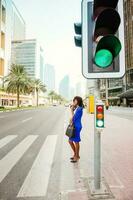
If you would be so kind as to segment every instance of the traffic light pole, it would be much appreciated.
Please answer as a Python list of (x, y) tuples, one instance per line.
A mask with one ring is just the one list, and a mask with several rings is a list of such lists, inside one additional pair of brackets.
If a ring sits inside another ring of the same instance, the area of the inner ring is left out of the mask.
[(101, 188), (101, 134), (95, 127), (94, 131), (95, 129), (94, 134), (94, 184), (95, 190), (100, 190)]
[[(94, 131), (94, 180), (92, 186), (92, 190), (99, 191), (101, 188), (101, 133), (97, 130), (95, 124)], [(94, 29), (93, 14), (93, 1), (90, 0), (87, 5), (88, 7), (88, 19), (87, 17), (88, 25), (88, 43), (87, 41), (83, 41), (83, 43), (88, 45), (88, 49), (93, 49), (93, 42), (92, 37)], [(93, 57), (93, 51), (88, 51), (89, 62), (88, 64), (90, 69), (92, 70), (93, 68), (93, 63), (91, 58)], [(98, 86), (98, 82), (97, 84), (97, 97), (96, 96), (95, 99), (95, 109), (96, 107), (96, 98), (99, 100), (100, 98), (100, 94)], [(83, 27), (84, 29), (84, 25), (83, 23)], [(83, 54), (85, 53), (84, 51)], [(96, 111), (95, 112), (96, 114)]]
[(104, 116), (104, 105), (102, 101), (100, 99), (100, 93), (98, 89), (98, 83), (97, 85), (97, 96), (95, 98), (95, 105), (94, 126), (94, 178), (90, 181), (90, 185), (89, 185), (91, 193), (91, 194), (94, 198), (95, 195), (95, 199), (103, 198), (103, 197), (107, 199), (113, 198), (113, 195), (109, 188), (109, 187), (105, 180), (102, 176), (102, 172), (101, 159), (101, 147), (102, 149), (101, 140), (101, 136), (104, 126), (104, 122), (103, 120), (103, 125), (98, 125), (102, 128), (98, 128), (97, 125), (97, 121), (95, 120), (99, 117), (96, 116), (98, 115), (97, 110), (97, 106), (99, 106), (103, 107), (103, 118)]
[[(96, 128), (96, 124), (94, 124), (94, 186), (95, 190), (100, 190), (101, 188), (101, 131), (97, 129)], [(97, 100), (95, 99), (95, 115), (96, 115), (96, 103), (97, 103), (96, 101), (98, 101), (100, 100), (100, 94), (98, 86), (98, 82), (97, 85)], [(93, 117), (95, 118), (94, 121), (96, 118), (96, 116), (95, 116)]]

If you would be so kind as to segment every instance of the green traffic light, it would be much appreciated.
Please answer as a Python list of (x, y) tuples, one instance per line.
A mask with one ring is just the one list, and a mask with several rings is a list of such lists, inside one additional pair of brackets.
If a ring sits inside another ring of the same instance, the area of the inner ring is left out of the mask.
[(113, 56), (111, 52), (110, 51), (105, 49), (102, 49), (98, 51), (95, 56), (95, 61), (96, 65), (100, 67), (101, 68), (106, 68), (111, 65), (113, 60)]
[(102, 68), (106, 68), (110, 66), (113, 62), (115, 58), (116, 57), (118, 56), (121, 50), (122, 46), (120, 41), (116, 36), (112, 35), (108, 35), (103, 37), (102, 37), (98, 43), (97, 48), (96, 46), (96, 51), (94, 59), (95, 64), (99, 67)]
[(97, 128), (104, 128), (104, 121), (102, 120), (97, 120), (96, 123)]

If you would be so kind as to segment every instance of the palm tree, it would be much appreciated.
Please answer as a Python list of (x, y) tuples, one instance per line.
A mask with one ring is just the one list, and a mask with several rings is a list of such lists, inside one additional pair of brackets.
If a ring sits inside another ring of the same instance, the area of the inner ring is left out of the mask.
[(59, 103), (63, 102), (64, 100), (64, 99), (61, 95), (57, 95), (57, 99)]
[(39, 92), (41, 92), (45, 93), (47, 90), (46, 91), (46, 86), (44, 85), (40, 79), (36, 79), (32, 81), (31, 87), (33, 87), (34, 92), (35, 90), (36, 96), (36, 100), (37, 98), (36, 104), (38, 107), (39, 96)]
[(55, 92), (56, 91), (51, 91), (48, 95), (51, 100), (52, 104), (54, 99), (55, 100), (59, 103), (62, 103), (60, 102), (64, 101), (63, 97)]
[(25, 66), (19, 65), (15, 65), (14, 63), (11, 67), (11, 69), (9, 74), (5, 79), (6, 84), (7, 82), (7, 86), (6, 90), (8, 93), (12, 93), (17, 94), (17, 107), (21, 106), (20, 105), (20, 94), (24, 94), (29, 93), (30, 83), (30, 79), (29, 79), (26, 71), (24, 67)]
[(57, 94), (53, 91), (51, 91), (51, 93), (50, 91), (48, 95), (51, 100), (52, 104), (54, 99), (55, 99), (55, 94)]

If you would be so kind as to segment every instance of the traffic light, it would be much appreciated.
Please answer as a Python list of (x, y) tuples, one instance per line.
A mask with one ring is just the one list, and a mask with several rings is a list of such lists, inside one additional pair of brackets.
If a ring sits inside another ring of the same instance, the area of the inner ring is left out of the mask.
[(123, 0), (82, 0), (82, 48), (83, 70), (83, 75), (87, 78), (118, 78), (122, 77), (125, 73), (125, 56), (124, 33), (124, 25), (123, 4)]
[(75, 23), (74, 26), (75, 31), (76, 35), (74, 38), (75, 42), (75, 45), (78, 47), (82, 47), (82, 27), (81, 23)]
[(104, 105), (102, 104), (96, 104), (95, 119), (95, 127), (98, 129), (104, 128)]

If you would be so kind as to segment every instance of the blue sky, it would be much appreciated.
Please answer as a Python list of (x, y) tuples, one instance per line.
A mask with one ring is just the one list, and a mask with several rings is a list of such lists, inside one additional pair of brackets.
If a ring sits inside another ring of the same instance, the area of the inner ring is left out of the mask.
[(79, 22), (81, 17), (81, 0), (24, 0), (13, 0), (26, 22), (27, 32), (27, 38), (38, 38), (45, 52), (45, 63), (51, 64), (55, 66), (56, 72), (57, 82), (61, 81), (60, 80), (65, 74), (69, 74), (71, 79), (72, 84), (76, 83), (77, 81), (84, 80), (81, 75), (81, 50), (74, 46), (74, 33), (73, 22)]

